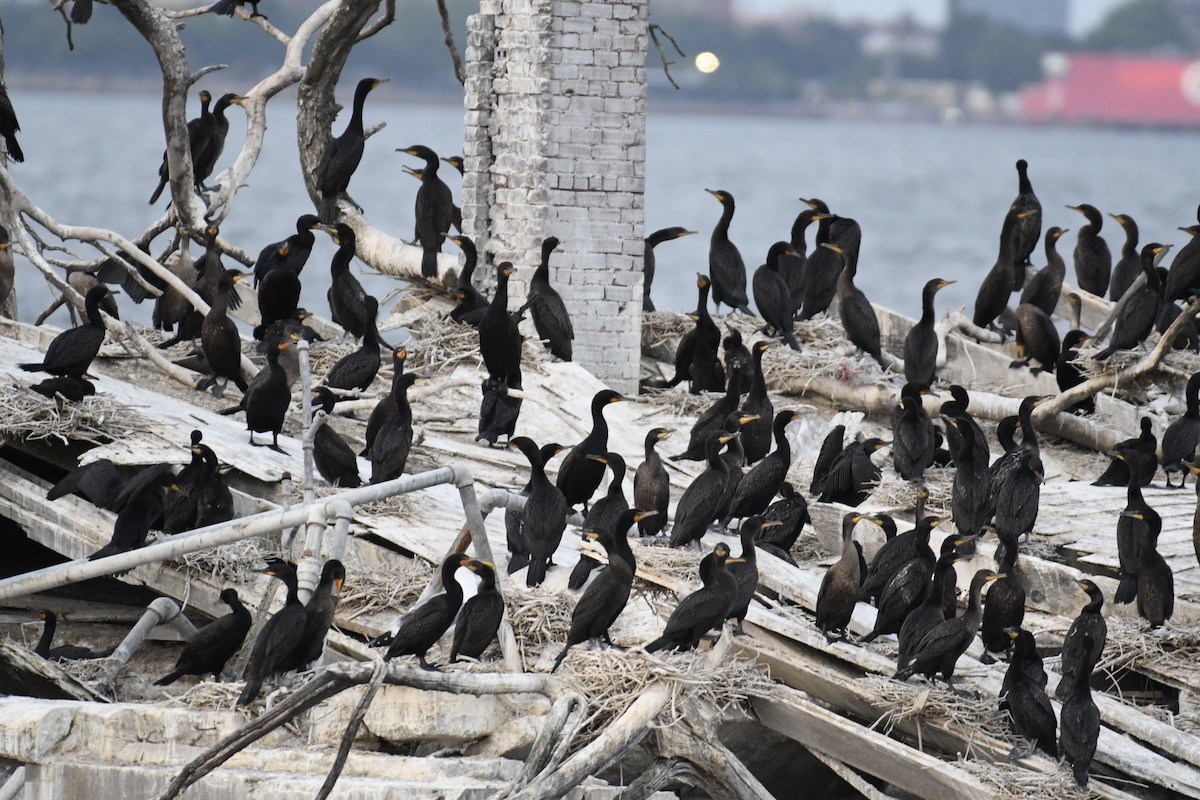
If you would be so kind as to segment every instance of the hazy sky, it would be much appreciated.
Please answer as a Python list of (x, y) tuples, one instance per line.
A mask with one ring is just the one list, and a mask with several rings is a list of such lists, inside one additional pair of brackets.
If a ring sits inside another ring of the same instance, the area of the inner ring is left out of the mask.
[[(947, 0), (838, 0), (819, 2), (815, 0), (735, 0), (740, 8), (751, 14), (784, 12), (797, 8), (820, 8), (821, 13), (830, 14), (845, 19), (871, 17), (876, 18), (894, 16), (904, 11), (910, 12), (919, 19), (930, 24), (941, 24), (945, 20)], [(1071, 27), (1073, 35), (1084, 32), (1093, 27), (1111, 8), (1126, 0), (1074, 0), (1070, 4)]]

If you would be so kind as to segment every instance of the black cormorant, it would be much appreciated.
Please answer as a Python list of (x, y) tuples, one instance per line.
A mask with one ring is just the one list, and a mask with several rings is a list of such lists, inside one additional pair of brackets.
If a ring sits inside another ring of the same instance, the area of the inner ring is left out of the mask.
[[(1013, 656), (1005, 675), (1000, 710), (1007, 710), (1011, 717), (1013, 731), (1027, 741), (1026, 747), (1016, 747), (1010, 752), (1009, 759), (1023, 758), (1031, 754), (1038, 747), (1052, 758), (1058, 759), (1057, 734), (1057, 723), (1050, 699), (1035, 676), (1039, 671), (1044, 676), (1040, 666), (1041, 660), (1036, 650), (1036, 644), (1032, 633), (1016, 626), (1006, 629), (1005, 635), (1015, 642)], [(989, 597), (995, 590), (994, 586), (989, 592)]]
[(871, 459), (872, 454), (888, 445), (876, 437), (859, 442), (854, 442), (844, 448), (832, 464), (819, 498), (820, 502), (836, 502), (855, 507), (859, 505), (872, 494), (879, 482), (882, 474), (881, 469)]
[(99, 651), (94, 651), (89, 648), (77, 645), (61, 645), (57, 647), (51, 647), (57, 626), (57, 617), (53, 611), (47, 610), (38, 611), (38, 618), (44, 622), (43, 631), (38, 643), (33, 651), (43, 659), (63, 661), (86, 660), (109, 657), (115, 648)]
[(125, 483), (120, 492), (110, 506), (117, 513), (110, 541), (103, 547), (89, 556), (87, 560), (94, 560), (132, 550), (143, 546), (147, 535), (162, 515), (165, 506), (167, 490), (180, 491), (170, 464), (158, 464), (144, 469)]
[[(165, 284), (161, 294), (155, 301), (152, 312), (152, 324), (155, 329), (172, 330), (176, 324), (181, 322), (192, 309), (190, 301), (172, 284)], [(191, 232), (182, 226), (178, 231), (179, 245), (176, 257), (169, 265), (170, 272), (187, 288), (196, 290), (199, 280), (198, 266), (190, 252)]]
[(816, 496), (820, 496), (824, 490), (832, 466), (843, 451), (846, 425), (836, 425), (826, 435), (823, 440), (814, 464), (810, 484), (810, 493)]
[[(940, 518), (924, 517), (918, 523), (905, 547), (889, 547), (888, 557), (881, 563), (882, 548), (868, 569), (868, 574), (859, 593), (859, 599), (864, 599), (864, 592), (878, 590), (876, 619), (872, 631), (863, 638), (862, 642), (871, 642), (881, 634), (898, 634), (909, 614), (919, 607), (927, 591), (936, 563), (933, 552), (929, 546), (929, 536), (933, 527), (940, 523)], [(898, 535), (884, 546), (904, 540)], [(908, 554), (908, 558), (901, 562), (896, 557)], [(884, 581), (882, 585), (877, 584), (881, 577)]]
[(924, 635), (945, 620), (955, 616), (956, 574), (953, 564), (967, 557), (956, 549), (968, 541), (967, 537), (948, 537), (943, 541), (938, 558), (920, 604), (906, 616), (897, 634), (899, 651), (897, 663), (906, 662)]
[(718, 431), (712, 433), (706, 444), (707, 468), (693, 480), (678, 501), (669, 541), (670, 547), (681, 547), (700, 540), (711, 523), (716, 520), (719, 513), (723, 490), (728, 480), (729, 467), (720, 454), (721, 448), (739, 434), (725, 434)]
[(819, 212), (811, 206), (801, 211), (794, 220), (789, 237), (795, 255), (781, 258), (781, 270), (788, 288), (793, 310), (798, 312), (803, 304), (805, 277), (805, 265), (808, 253), (806, 234), (807, 229)]
[(731, 194), (723, 190), (705, 189), (723, 205), (722, 214), (711, 236), (709, 255), (709, 272), (712, 282), (712, 293), (717, 312), (723, 303), (749, 314), (748, 300), (746, 294), (746, 271), (743, 259), (737, 247), (729, 238), (729, 227), (735, 211), (735, 201)]
[(90, 376), (85, 375), (78, 378), (65, 376), (46, 379), (36, 384), (29, 385), (29, 389), (57, 402), (59, 397), (69, 402), (81, 402), (84, 398), (96, 394), (96, 388)]
[(260, 630), (253, 646), (246, 670), (246, 684), (237, 702), (238, 707), (248, 705), (258, 696), (262, 683), (268, 678), (286, 670), (296, 648), (301, 641), (305, 630), (307, 617), (305, 609), (299, 598), (296, 571), (292, 565), (280, 559), (271, 559), (263, 573), (283, 581), (287, 592), (284, 606), (266, 621)]
[[(1086, 787), (1088, 780), (1088, 771), (1096, 750), (1101, 721), (1099, 711), (1091, 695), (1090, 675), (1095, 665), (1094, 659), (1076, 671), (1073, 683), (1068, 687), (1060, 715), (1060, 729), (1059, 748), (1061, 755), (1071, 766), (1076, 783), (1081, 787)], [(1083, 636), (1083, 650), (1095, 652), (1099, 656), (1101, 648), (1095, 648), (1086, 632)]]
[(1018, 359), (1010, 363), (1010, 367), (1029, 366), (1030, 360), (1036, 360), (1040, 366), (1031, 368), (1031, 372), (1035, 375), (1042, 371), (1054, 372), (1060, 353), (1060, 338), (1056, 327), (1048, 315), (1040, 308), (1032, 304), (1022, 303), (1016, 308), (1016, 343)]
[(328, 233), (338, 248), (331, 262), (331, 285), (327, 293), (332, 318), (357, 340), (366, 334), (369, 316), (366, 305), (367, 295), (360, 282), (349, 269), (356, 252), (356, 239), (353, 229), (342, 222), (334, 226), (322, 226), (321, 229)]
[(624, 399), (620, 394), (610, 389), (603, 389), (594, 394), (591, 405), (592, 428), (587, 436), (567, 454), (559, 471), (556, 484), (569, 506), (583, 505), (586, 509), (591, 498), (603, 479), (605, 471), (605, 464), (589, 459), (589, 455), (603, 456), (608, 450), (608, 426), (603, 411), (611, 404)]
[(236, 308), (241, 304), (234, 286), (246, 276), (240, 270), (229, 269), (222, 275), (213, 298), (209, 313), (205, 315), (200, 334), (202, 348), (212, 376), (200, 382), (196, 388), (203, 391), (211, 386), (214, 396), (222, 397), (228, 381), (232, 380), (242, 393), (248, 391), (248, 385), (242, 373), (242, 356), (241, 339), (236, 325), (228, 315), (229, 307)]
[(1010, 206), (1022, 212), (1031, 212), (1022, 218), (1013, 232), (1013, 291), (1019, 290), (1024, 283), (1026, 265), (1030, 264), (1030, 256), (1035, 249), (1041, 232), (1042, 220), (1042, 207), (1032, 187), (1027, 171), (1028, 165), (1025, 159), (1019, 159), (1015, 164), (1018, 175), (1018, 194)]
[(736, 579), (726, 566), (729, 555), (729, 547), (720, 541), (712, 552), (710, 581), (700, 589), (682, 599), (669, 617), (662, 635), (645, 646), (646, 652), (654, 652), (661, 649), (693, 649), (711, 628), (720, 626), (726, 618), (736, 596)]
[[(1190, 238), (1176, 255), (1172, 261), (1165, 287), (1165, 298), (1170, 301), (1186, 299), (1190, 295), (1195, 294), (1200, 286), (1200, 230), (1200, 224), (1177, 228), (1188, 234)], [(1197, 207), (1197, 218), (1200, 223), (1200, 206)]]
[(1113, 603), (1122, 604), (1133, 602), (1139, 593), (1139, 574), (1145, 561), (1144, 554), (1146, 549), (1154, 547), (1162, 528), (1161, 516), (1146, 503), (1142, 495), (1140, 477), (1142, 473), (1140, 460), (1119, 444), (1110, 455), (1127, 466), (1129, 476), (1127, 494), (1127, 504), (1117, 521), (1116, 539), (1120, 572), (1120, 581), (1113, 598)]
[(75, 468), (51, 487), (46, 496), (48, 502), (68, 494), (77, 493), (97, 507), (115, 511), (115, 503), (126, 483), (110, 459), (98, 459), (85, 465)]
[(404, 614), (383, 659), (388, 660), (400, 655), (416, 655), (422, 669), (435, 670), (426, 660), (426, 654), (449, 628), (458, 612), (463, 600), (463, 591), (455, 576), (456, 570), (472, 561), (468, 555), (455, 553), (448, 556), (443, 560), (440, 570), (443, 592), (430, 597), (412, 608)]
[(1039, 508), (1041, 485), (1044, 479), (1044, 470), (1040, 457), (1040, 447), (1032, 419), (1032, 411), (1040, 402), (1040, 398), (1030, 396), (1023, 399), (1019, 408), (1019, 422), (1022, 433), (1022, 444), (1008, 451), (992, 464), (989, 475), (989, 501), (994, 515), (995, 525), (1000, 534), (1015, 537), (1030, 533), (1036, 521)]
[(378, 402), (385, 409), (365, 454), (372, 464), (371, 483), (378, 483), (397, 478), (403, 473), (411, 448), (414, 434), (412, 409), (406, 391), (417, 381), (417, 375), (407, 373), (393, 381), (391, 394)]
[[(1193, 459), (1196, 448), (1200, 443), (1200, 371), (1190, 377), (1186, 387), (1185, 394), (1187, 407), (1184, 415), (1170, 424), (1164, 433), (1162, 441), (1162, 464), (1166, 477), (1167, 488), (1181, 488), (1185, 485), (1188, 471), (1183, 461)], [(1177, 487), (1172, 482), (1173, 473), (1182, 473), (1181, 482)]]
[(997, 258), (982, 282), (978, 291), (972, 319), (974, 325), (983, 328), (993, 328), (997, 318), (1004, 312), (1012, 292), (1021, 287), (1013, 285), (1013, 277), (1015, 258), (1013, 235), (1018, 224), (1032, 213), (1011, 207), (1006, 214), (1001, 230)]
[(752, 348), (752, 375), (749, 392), (740, 407), (742, 412), (757, 419), (742, 426), (740, 430), (742, 436), (741, 441), (747, 464), (754, 464), (766, 456), (769, 451), (772, 440), (772, 427), (774, 416), (774, 406), (769, 396), (762, 365), (763, 356), (770, 346), (767, 341), (756, 341)]
[(1092, 357), (1097, 360), (1104, 360), (1118, 350), (1132, 349), (1143, 342), (1153, 329), (1162, 300), (1162, 286), (1154, 264), (1156, 256), (1167, 248), (1155, 242), (1144, 246), (1141, 253), (1141, 263), (1146, 282), (1129, 297), (1114, 320), (1108, 346)]
[(226, 93), (220, 97), (214, 106), (211, 123), (199, 154), (193, 153), (193, 166), (197, 192), (213, 191), (216, 187), (205, 187), (202, 182), (213, 173), (217, 161), (222, 153), (230, 124), (225, 114), (230, 105), (241, 105), (245, 99), (233, 93)]
[(765, 263), (755, 270), (752, 281), (753, 296), (760, 315), (767, 324), (764, 333), (779, 335), (793, 350), (799, 350), (799, 343), (795, 337), (792, 324), (794, 313), (787, 285), (780, 271), (780, 259), (786, 255), (795, 255), (789, 242), (777, 241), (769, 248)]
[(321, 197), (319, 216), (322, 223), (331, 224), (336, 221), (338, 214), (337, 203), (340, 195), (346, 191), (352, 176), (357, 168), (362, 157), (365, 145), (363, 121), (363, 106), (368, 93), (385, 81), (377, 78), (363, 78), (357, 84), (353, 102), (352, 115), (344, 132), (329, 142), (321, 158), (314, 175), (315, 188)]
[(378, 302), (375, 297), (367, 294), (365, 308), (367, 322), (361, 348), (348, 354), (337, 361), (325, 374), (323, 384), (333, 389), (366, 391), (374, 380), (380, 367), (380, 339), (376, 319), (378, 308)]
[(1021, 304), (1029, 303), (1039, 308), (1047, 315), (1054, 315), (1065, 276), (1065, 261), (1056, 249), (1057, 241), (1069, 230), (1054, 226), (1045, 232), (1044, 243), (1047, 264), (1033, 276), (1023, 290), (1020, 299)]
[(688, 447), (685, 451), (670, 457), (670, 461), (697, 461), (705, 458), (706, 444), (711, 435), (724, 429), (725, 420), (738, 409), (740, 398), (740, 380), (736, 372), (728, 382), (725, 394), (703, 411), (690, 430)]
[(454, 321), (467, 324), (477, 328), (482, 317), (489, 305), (487, 298), (473, 285), (473, 275), (477, 265), (478, 255), (474, 242), (466, 235), (447, 236), (447, 240), (462, 248), (464, 256), (464, 264), (459, 276), (456, 296), (459, 302), (451, 312), (450, 317)]
[[(589, 455), (588, 458), (606, 465), (613, 472), (607, 493), (601, 498), (591, 505), (583, 523), (584, 528), (615, 530), (618, 519), (630, 508), (623, 489), (626, 466), (624, 459), (613, 451), (600, 456)], [(599, 566), (599, 562), (586, 553), (581, 553), (579, 559), (568, 580), (568, 589), (575, 590), (581, 589), (592, 571)]]
[[(355, 488), (361, 485), (356, 454), (344, 438), (333, 429), (328, 420), (315, 431), (313, 442), (313, 453), (314, 465), (321, 476), (332, 485), (344, 488)], [(312, 392), (314, 410), (322, 411), (331, 418), (337, 398), (327, 387), (319, 387)]]
[(822, 579), (815, 606), (816, 624), (830, 643), (846, 638), (861, 580), (859, 555), (852, 536), (856, 525), (866, 515), (852, 512), (844, 515), (842, 526), (842, 551), (839, 560), (829, 567)]
[(941, 520), (936, 517), (928, 516), (919, 520), (914, 528), (890, 538), (880, 547), (869, 565), (858, 593), (858, 599), (865, 602), (871, 602), (878, 597), (885, 586), (908, 561), (920, 557), (926, 558), (931, 569), (935, 563), (933, 555), (928, 543), (931, 530), (940, 524)]
[[(694, 393), (705, 391), (722, 391), (725, 386), (725, 373), (718, 357), (718, 352), (721, 336), (707, 309), (707, 300), (712, 283), (706, 275), (697, 275), (698, 297), (695, 333), (690, 349), (690, 360), (688, 364), (689, 392)], [(680, 355), (677, 354), (676, 379), (679, 378)], [(679, 347), (684, 351), (684, 342)]]
[(476, 593), (464, 603), (458, 616), (451, 649), (450, 663), (454, 663), (462, 656), (478, 660), (484, 651), (496, 637), (504, 612), (504, 598), (496, 587), (494, 564), (473, 559), (465, 564), (466, 568), (477, 574), (480, 580)]
[(244, 7), (248, 2), (251, 6), (252, 10), (250, 18), (260, 17), (265, 20), (267, 18), (258, 11), (258, 7), (260, 0), (219, 0), (208, 9), (209, 12), (221, 15), (229, 16), (233, 16), (235, 9), (240, 6)]
[(371, 447), (378, 432), (386, 420), (397, 413), (394, 398), (401, 395), (412, 382), (406, 375), (405, 366), (408, 351), (402, 346), (395, 349), (392, 354), (392, 366), (393, 372), (391, 386), (389, 393), (379, 399), (369, 415), (364, 435), (364, 446), (359, 455), (365, 457), (369, 454)]
[(1003, 653), (1009, 658), (1014, 640), (1004, 631), (1008, 628), (1020, 627), (1024, 620), (1026, 592), (1024, 579), (1016, 569), (1018, 554), (1018, 543), (1016, 537), (1002, 535), (994, 553), (999, 577), (989, 589), (983, 610), (981, 636), (985, 652), (981, 660), (985, 663), (993, 663), (992, 653)]
[(291, 397), (286, 374), (280, 360), (282, 352), (294, 346), (291, 341), (282, 341), (267, 351), (266, 380), (252, 382), (243, 398), (250, 444), (258, 446), (253, 434), (271, 432), (273, 439), (271, 448), (283, 452), (278, 444), (278, 436), (282, 429)]
[[(1100, 486), (1127, 486), (1130, 482), (1134, 461), (1136, 463), (1140, 487), (1149, 486), (1158, 467), (1157, 454), (1157, 439), (1153, 432), (1153, 424), (1149, 416), (1140, 419), (1140, 433), (1138, 437), (1118, 442), (1110, 456), (1114, 456), (1109, 466), (1093, 484)], [(1118, 452), (1121, 457), (1115, 457)]]
[[(531, 470), (530, 488), (522, 518), (522, 532), (524, 543), (530, 559), (525, 582), (531, 587), (538, 586), (544, 581), (549, 563), (561, 540), (566, 524), (566, 517), (570, 511), (570, 505), (559, 488), (549, 481), (545, 474), (543, 461), (535, 443), (527, 437), (514, 437), (508, 445), (520, 449), (529, 462)], [(595, 462), (588, 462), (600, 468), (602, 478), (605, 465)]]
[(296, 219), (296, 233), (291, 235), (284, 240), (272, 243), (262, 248), (253, 269), (255, 287), (261, 284), (270, 271), (281, 264), (289, 266), (296, 275), (300, 274), (305, 266), (315, 244), (315, 238), (312, 231), (320, 225), (320, 219), (314, 214), (304, 214)]
[(803, 496), (796, 492), (792, 484), (785, 482), (780, 489), (780, 499), (769, 505), (762, 515), (767, 521), (778, 521), (782, 523), (779, 527), (770, 528), (762, 530), (757, 541), (760, 545), (770, 545), (786, 553), (795, 543), (803, 528), (810, 520), (807, 502)]
[(1113, 268), (1109, 290), (1109, 298), (1114, 301), (1118, 301), (1141, 273), (1141, 265), (1138, 247), (1139, 230), (1136, 222), (1131, 216), (1124, 214), (1109, 214), (1124, 230), (1125, 238), (1121, 251), (1121, 256)]
[(280, 261), (263, 278), (257, 289), (257, 298), (261, 322), (254, 330), (255, 338), (265, 339), (267, 330), (273, 325), (278, 322), (296, 318), (302, 287), (301, 282), (290, 258), (289, 244), (285, 241), (278, 246), (277, 251)]
[[(819, 229), (815, 248), (806, 260), (804, 268), (805, 284), (803, 304), (799, 314), (799, 320), (807, 320), (828, 309), (836, 293), (839, 275), (845, 270), (856, 275), (861, 239), (861, 228), (855, 219), (819, 213), (814, 219), (819, 220), (826, 233), (824, 237)], [(822, 246), (826, 243), (835, 245), (839, 248), (838, 253)]]
[(925, 409), (921, 397), (929, 391), (927, 385), (909, 382), (902, 389), (900, 402), (892, 411), (893, 442), (892, 446), (893, 464), (897, 472), (905, 481), (922, 481), (925, 469), (931, 465), (936, 447), (933, 423)]
[(926, 281), (922, 291), (922, 315), (906, 335), (904, 343), (904, 370), (906, 381), (910, 383), (919, 383), (931, 386), (936, 378), (938, 345), (938, 340), (934, 325), (934, 297), (939, 290), (955, 282), (937, 278)]
[(1107, 624), (1102, 613), (1104, 598), (1103, 592), (1093, 581), (1084, 579), (1075, 583), (1088, 594), (1088, 601), (1072, 623), (1063, 641), (1060, 670), (1062, 677), (1055, 691), (1056, 698), (1063, 702), (1069, 697), (1073, 686), (1081, 672), (1085, 680), (1090, 680), (1091, 673), (1103, 650), (1107, 639)]
[(741, 479), (734, 494), (728, 511), (721, 524), (726, 526), (731, 518), (741, 519), (762, 513), (774, 498), (785, 480), (792, 463), (790, 444), (787, 437), (786, 427), (799, 416), (793, 411), (785, 410), (777, 413), (773, 423), (775, 450), (751, 468)]
[(670, 483), (668, 474), (656, 449), (657, 443), (671, 435), (670, 431), (664, 428), (654, 428), (647, 433), (644, 443), (644, 459), (635, 472), (633, 483), (634, 506), (638, 509), (658, 512), (653, 516), (649, 516), (639, 523), (640, 536), (655, 536), (665, 528), (670, 497)]
[(998, 577), (993, 571), (984, 569), (976, 572), (971, 582), (968, 605), (964, 614), (953, 619), (948, 619), (933, 628), (920, 640), (907, 661), (899, 666), (894, 678), (904, 681), (917, 672), (931, 678), (940, 671), (949, 689), (955, 691), (952, 680), (956, 661), (969, 647), (980, 625), (981, 619), (980, 603), (983, 586)]
[(664, 242), (695, 234), (697, 232), (681, 227), (672, 227), (657, 230), (644, 239), (643, 312), (651, 312), (656, 310), (651, 297), (651, 288), (655, 275), (656, 263), (654, 248)]
[(16, 133), (20, 131), (20, 126), (6, 88), (3, 83), (0, 83), (0, 136), (5, 140), (5, 146), (9, 156), (18, 163), (24, 162), (24, 154), (16, 138)]
[(729, 325), (727, 334), (722, 340), (722, 348), (724, 359), (724, 366), (727, 379), (731, 379), (736, 374), (739, 379), (739, 393), (743, 395), (747, 393), (753, 380), (753, 363), (751, 354), (744, 344), (741, 332)]
[(513, 265), (508, 261), (497, 264), (497, 272), (495, 293), (479, 324), (479, 339), (480, 353), (489, 376), (514, 388), (521, 388), (520, 360), (521, 356), (521, 336), (507, 309), (508, 295), (508, 283), (513, 271)]
[[(883, 367), (882, 352), (878, 320), (873, 307), (865, 295), (854, 283), (855, 274), (846, 264), (838, 276), (836, 291), (839, 302), (839, 313), (847, 338), (860, 350), (870, 355)], [(832, 250), (844, 260), (844, 252), (840, 246), (835, 244), (826, 243), (821, 246)]]
[(543, 341), (553, 355), (564, 361), (572, 361), (574, 332), (570, 317), (565, 304), (558, 291), (550, 285), (549, 266), (550, 254), (560, 245), (557, 237), (548, 237), (543, 241), (540, 262), (529, 283), (528, 296), (529, 308), (539, 340)]
[(970, 430), (972, 425), (977, 426), (973, 418), (954, 400), (943, 404), (939, 414), (947, 427), (947, 439), (951, 444), (955, 467), (955, 472), (952, 483), (951, 510), (956, 529), (963, 532), (979, 532), (988, 519), (988, 503), (990, 455), (986, 446), (986, 439), (980, 440)]
[(338, 559), (329, 559), (324, 565), (317, 585), (305, 606), (306, 619), (304, 631), (285, 668), (290, 669), (302, 670), (320, 658), (323, 652), (326, 637), (333, 622), (334, 615), (346, 574), (344, 565)]
[(112, 295), (106, 286), (97, 286), (92, 289), (85, 298), (86, 323), (62, 332), (51, 341), (40, 363), (23, 363), (19, 365), (22, 370), (33, 372), (46, 372), (53, 375), (78, 378), (82, 377), (96, 356), (103, 342), (106, 329), (99, 307), (103, 299)]
[[(1090, 338), (1080, 329), (1072, 329), (1064, 335), (1058, 361), (1056, 365), (1055, 373), (1056, 379), (1060, 392), (1064, 392), (1086, 381), (1087, 378), (1075, 363), (1079, 355), (1079, 347)], [(1070, 410), (1074, 413), (1081, 413), (1089, 415), (1095, 412), (1095, 396), (1089, 396), (1075, 404)]]
[(425, 165), (421, 172), (421, 184), (416, 195), (414, 211), (416, 239), (422, 248), (421, 275), (429, 279), (437, 276), (437, 256), (441, 248), (441, 244), (452, 224), (454, 205), (451, 191), (438, 175), (439, 161), (437, 154), (431, 149), (422, 145), (414, 145), (407, 148), (397, 148), (397, 152), (402, 152), (424, 160)]
[(743, 626), (749, 607), (758, 588), (759, 576), (756, 553), (756, 543), (761, 531), (782, 526), (779, 521), (767, 520), (758, 514), (743, 521), (739, 531), (741, 550), (737, 559), (728, 563), (727, 567), (734, 575), (737, 585), (734, 601), (726, 618), (736, 620), (735, 635), (745, 635)]
[[(505, 512), (505, 521), (507, 545), (509, 556), (507, 572), (511, 574), (529, 565), (529, 553), (525, 544), (523, 531), (524, 511), (508, 508)], [(563, 451), (563, 446), (557, 443), (550, 443), (541, 446), (538, 451), (544, 470), (549, 461)], [(521, 497), (528, 497), (532, 487), (532, 475), (519, 493)]]
[(1074, 252), (1074, 261), (1077, 280), (1077, 284), (1082, 290), (1090, 292), (1098, 297), (1103, 297), (1108, 290), (1111, 276), (1112, 264), (1111, 252), (1107, 243), (1100, 235), (1103, 224), (1103, 217), (1100, 211), (1089, 204), (1083, 204), (1076, 206), (1065, 206), (1086, 216), (1087, 223), (1080, 228), (1077, 235), (1077, 242)]
[[(211, 132), (214, 118), (210, 110), (212, 95), (206, 90), (202, 90), (197, 94), (201, 104), (200, 116), (188, 121), (187, 126), (190, 153), (193, 166), (194, 185), (198, 193), (202, 189), (203, 177), (199, 173), (197, 160), (205, 145), (205, 141)], [(157, 202), (169, 180), (167, 151), (165, 149), (158, 172), (159, 182), (149, 201), (151, 205)]]

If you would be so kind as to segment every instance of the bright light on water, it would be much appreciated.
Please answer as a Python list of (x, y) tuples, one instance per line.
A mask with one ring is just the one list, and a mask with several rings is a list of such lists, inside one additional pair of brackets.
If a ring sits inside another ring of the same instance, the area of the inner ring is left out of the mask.
[(715, 72), (720, 67), (720, 60), (713, 52), (705, 51), (698, 54), (695, 58), (695, 65), (698, 71), (707, 74)]

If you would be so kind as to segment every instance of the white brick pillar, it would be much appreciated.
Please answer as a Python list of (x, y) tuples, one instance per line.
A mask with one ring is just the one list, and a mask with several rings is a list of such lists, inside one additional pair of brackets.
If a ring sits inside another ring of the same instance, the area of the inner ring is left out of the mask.
[(644, 247), (645, 73), (648, 0), (481, 0), (480, 13), (468, 19), (464, 201), (464, 230), (494, 257), (480, 264), (510, 259), (517, 268), (511, 291), (520, 298), (538, 262), (543, 238), (554, 235), (563, 242), (551, 260), (551, 283), (562, 293), (575, 327), (574, 359), (621, 392), (635, 392), (639, 375), (642, 263)]

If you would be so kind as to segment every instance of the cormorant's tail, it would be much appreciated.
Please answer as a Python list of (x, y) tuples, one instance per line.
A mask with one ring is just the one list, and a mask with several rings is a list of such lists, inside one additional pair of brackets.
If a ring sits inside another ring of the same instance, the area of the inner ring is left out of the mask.
[(1126, 604), (1131, 602), (1136, 599), (1138, 584), (1138, 577), (1134, 575), (1122, 574), (1120, 577), (1120, 581), (1112, 602), (1119, 604)]
[(250, 704), (258, 696), (261, 686), (262, 680), (259, 678), (250, 678), (247, 682), (236, 704), (238, 706), (245, 706)]
[(159, 199), (167, 183), (167, 178), (160, 178), (159, 184), (153, 193), (149, 201), (149, 205), (154, 205)]
[(437, 276), (437, 262), (438, 250), (435, 248), (424, 248), (422, 253), (421, 270), (422, 276), (426, 278), (433, 278)]
[(22, 363), (18, 365), (22, 370), (30, 372), (38, 372), (43, 371), (43, 363)]
[(181, 670), (175, 670), (156, 681), (154, 685), (159, 686), (164, 686), (172, 684), (185, 673)]
[[(337, 206), (338, 196), (337, 192), (329, 196), (322, 196), (318, 214), (320, 221), (324, 224), (333, 224), (337, 222), (338, 212)], [(232, 2), (232, 0), (225, 0), (225, 2)]]
[(655, 652), (664, 648), (668, 644), (668, 640), (666, 636), (662, 636), (646, 645), (643, 649), (647, 652)]
[(547, 559), (543, 557), (531, 558), (527, 573), (526, 584), (530, 587), (535, 587), (540, 585), (545, 581), (547, 567), (546, 563)]
[(86, 24), (91, 18), (93, 10), (93, 0), (74, 0), (70, 18), (73, 23), (78, 24)]
[(572, 645), (568, 643), (559, 654), (550, 672), (554, 674), (565, 658)]
[(1110, 345), (1101, 351), (1093, 356), (1093, 360), (1105, 360), (1115, 352), (1118, 348), (1114, 345)]
[(528, 566), (530, 562), (530, 557), (528, 553), (523, 551), (514, 551), (510, 557), (507, 570), (510, 575)]
[(24, 162), (25, 158), (16, 138), (15, 134), (6, 134), (5, 137), (6, 148), (10, 157), (17, 162)]
[(586, 582), (589, 575), (595, 568), (599, 566), (599, 562), (587, 555), (581, 555), (576, 565), (573, 570), (568, 582), (568, 588), (572, 590), (578, 590), (582, 588)]
[(220, 0), (209, 9), (211, 13), (229, 16), (233, 15), (235, 9), (239, 4), (239, 0)]

